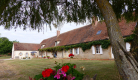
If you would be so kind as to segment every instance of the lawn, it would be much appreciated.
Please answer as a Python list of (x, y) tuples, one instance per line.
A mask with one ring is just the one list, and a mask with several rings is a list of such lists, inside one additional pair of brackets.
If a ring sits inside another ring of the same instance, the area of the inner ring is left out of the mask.
[(4, 56), (0, 56), (0, 59), (8, 59), (12, 57), (10, 56), (2, 55)]
[[(44, 69), (45, 68), (51, 68), (57, 64), (54, 64), (55, 60), (56, 61), (60, 63), (68, 63), (66, 62), (74, 63), (78, 66), (77, 67), (76, 69), (81, 72), (92, 77), (96, 74), (97, 74), (97, 80), (120, 80), (119, 77), (118, 72), (116, 68), (115, 63), (113, 60), (102, 60), (104, 61), (100, 60), (71, 60), (71, 61), (68, 59), (34, 59), (30, 60), (11, 60), (5, 61), (3, 62), (3, 66), (7, 66), (8, 67), (4, 69), (9, 69), (7, 70), (12, 72), (6, 73), (5, 73), (4, 77), (0, 76), (0, 79), (4, 79), (17, 80), (28, 80), (30, 75), (30, 77), (34, 77), (37, 74), (41, 73)], [(85, 67), (85, 70), (83, 71), (81, 71), (80, 67), (83, 66)]]

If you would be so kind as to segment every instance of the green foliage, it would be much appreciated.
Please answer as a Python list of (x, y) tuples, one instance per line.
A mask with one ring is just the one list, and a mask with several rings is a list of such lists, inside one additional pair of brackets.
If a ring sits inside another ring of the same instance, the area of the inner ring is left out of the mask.
[(124, 39), (125, 42), (130, 42), (134, 40), (134, 34), (133, 34), (129, 36)]
[(0, 43), (0, 54), (5, 54), (13, 52), (12, 51), (12, 46), (13, 44), (11, 40), (10, 42), (7, 38), (7, 40), (2, 41), (2, 43)]
[[(75, 80), (82, 80), (84, 75), (84, 74), (81, 73), (77, 71), (74, 67), (75, 64), (68, 63), (64, 63), (61, 67), (61, 64), (60, 63), (56, 63), (57, 65), (53, 67), (56, 69), (56, 72), (64, 66), (68, 65), (69, 66), (69, 70), (65, 73), (67, 77), (68, 76), (74, 76), (75, 78)], [(61, 73), (60, 75), (60, 79), (54, 78), (54, 76), (58, 73), (52, 74), (48, 77), (44, 78), (42, 75), (42, 72), (41, 74), (35, 75), (34, 79), (37, 80), (43, 79), (44, 80), (70, 80), (66, 78), (68, 77), (65, 78), (61, 76)]]
[(135, 28), (135, 30), (134, 30), (132, 35), (133, 39), (131, 42), (132, 42), (131, 45), (131, 50), (130, 50), (137, 62), (138, 60), (138, 23), (137, 21), (137, 26)]
[(5, 54), (13, 52), (12, 51), (13, 42), (19, 42), (17, 41), (9, 41), (9, 39), (5, 37), (0, 37), (0, 54)]
[[(30, 26), (30, 28), (39, 30), (43, 29), (43, 24), (48, 24), (49, 26), (54, 25), (58, 25), (62, 22), (66, 21), (68, 22), (83, 23), (87, 21), (85, 20), (89, 20), (91, 23), (91, 18), (95, 16), (98, 17), (99, 17), (100, 20), (103, 20), (103, 17), (100, 10), (97, 5), (96, 1), (94, 0), (32, 0), (0, 0), (0, 25), (4, 25), (6, 29), (9, 29), (14, 26), (14, 28), (21, 27), (22, 25), (23, 29), (24, 29), (28, 28), (25, 26)], [(117, 19), (119, 19), (123, 16), (127, 21), (137, 21), (138, 19), (138, 1), (136, 0), (108, 0), (112, 7), (116, 15)], [(127, 9), (126, 7), (127, 5)]]
[(39, 74), (35, 76), (34, 79), (37, 80), (38, 80), (42, 78), (42, 74)]
[(92, 45), (100, 45), (101, 44), (103, 49), (109, 48), (107, 47), (110, 45), (110, 41), (108, 40), (101, 40), (99, 41), (94, 41), (86, 43), (74, 44), (75, 45), (61, 46), (51, 47), (49, 48), (39, 49), (39, 51), (45, 51), (52, 52), (57, 51), (68, 50), (72, 48), (74, 48), (81, 47), (83, 51), (84, 51), (91, 48)]
[[(81, 47), (83, 51), (90, 49), (92, 45), (101, 45), (103, 49), (107, 49), (110, 44), (110, 40), (101, 40), (97, 41), (94, 41), (86, 43), (81, 43), (72, 45), (62, 46), (48, 47), (50, 48), (39, 49), (39, 51), (43, 51), (52, 52), (58, 51), (67, 50), (74, 48)], [(123, 40), (126, 42), (130, 42), (134, 39), (133, 35), (127, 37)]]

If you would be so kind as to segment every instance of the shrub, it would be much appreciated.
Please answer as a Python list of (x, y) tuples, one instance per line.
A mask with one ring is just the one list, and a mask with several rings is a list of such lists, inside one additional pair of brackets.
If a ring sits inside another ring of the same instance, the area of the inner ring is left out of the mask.
[[(83, 74), (79, 72), (75, 69), (76, 67), (76, 65), (75, 64), (65, 63), (61, 66), (59, 62), (59, 65), (55, 60), (55, 64), (57, 64), (54, 68), (56, 69), (54, 70), (50, 68), (46, 68), (43, 72), (42, 70), (42, 73), (35, 76), (34, 79), (37, 80), (75, 80), (73, 79), (78, 80), (82, 80), (83, 78)], [(29, 77), (30, 80), (31, 80), (33, 79)]]

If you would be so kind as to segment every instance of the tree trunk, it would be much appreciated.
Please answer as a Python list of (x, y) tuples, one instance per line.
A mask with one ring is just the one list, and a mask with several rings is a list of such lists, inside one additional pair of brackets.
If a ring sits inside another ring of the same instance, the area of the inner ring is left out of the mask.
[(138, 78), (138, 72), (137, 63), (133, 57), (130, 53), (126, 51), (125, 47), (125, 43), (122, 36), (120, 28), (118, 24), (118, 22), (115, 14), (111, 6), (108, 1), (109, 0), (96, 0), (98, 6), (104, 18), (107, 28), (109, 39), (110, 37), (111, 44), (113, 48), (113, 50), (112, 48), (116, 64), (119, 72), (121, 76), (124, 80), (137, 80)]

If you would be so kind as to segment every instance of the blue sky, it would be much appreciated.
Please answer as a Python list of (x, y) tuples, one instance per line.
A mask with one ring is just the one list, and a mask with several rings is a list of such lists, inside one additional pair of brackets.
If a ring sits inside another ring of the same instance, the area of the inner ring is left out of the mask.
[[(21, 43), (39, 43), (43, 40), (49, 38), (53, 36), (56, 36), (57, 28), (56, 30), (53, 26), (51, 31), (48, 26), (47, 29), (45, 25), (44, 27), (45, 27), (44, 31), (39, 32), (36, 30), (32, 30), (28, 29), (23, 31), (23, 29), (16, 28), (18, 29), (14, 30), (16, 29), (6, 30), (5, 30), (3, 26), (0, 26), (0, 31), (1, 37), (6, 37), (11, 41), (16, 40), (20, 42)], [(75, 23), (67, 23), (63, 24), (60, 30), (60, 33), (63, 33), (74, 29), (82, 27), (89, 24), (89, 23), (80, 24), (76, 25)]]

